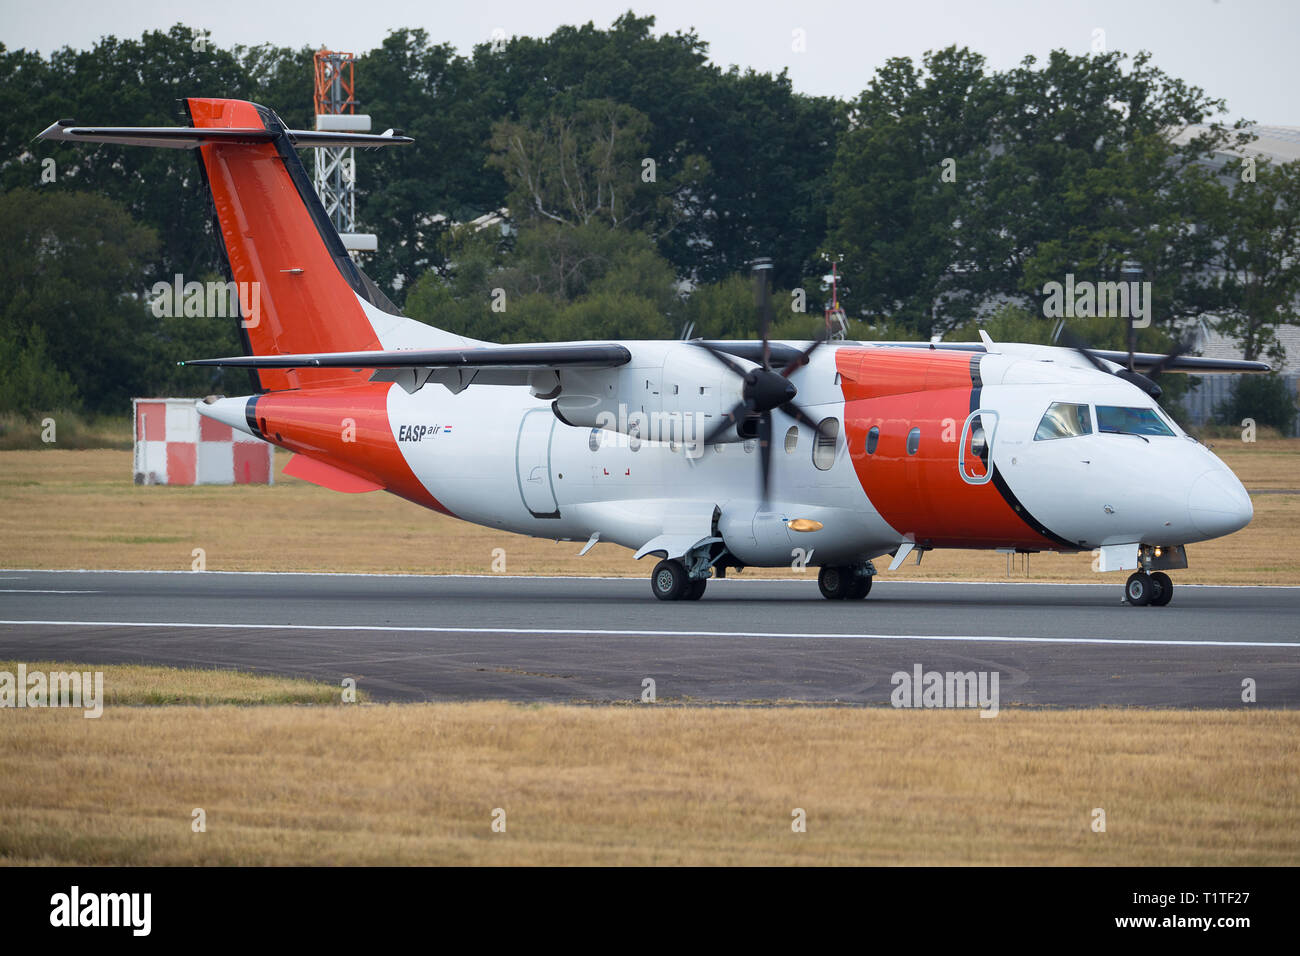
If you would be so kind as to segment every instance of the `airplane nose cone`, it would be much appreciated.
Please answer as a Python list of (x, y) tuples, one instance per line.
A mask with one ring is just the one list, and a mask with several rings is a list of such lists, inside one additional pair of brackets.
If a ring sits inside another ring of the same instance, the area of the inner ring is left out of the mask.
[(1246, 526), (1253, 517), (1253, 507), (1248, 493), (1235, 476), (1228, 471), (1214, 470), (1206, 473), (1196, 479), (1189, 492), (1188, 505), (1189, 515), (1196, 528), (1209, 537), (1217, 537), (1229, 534)]

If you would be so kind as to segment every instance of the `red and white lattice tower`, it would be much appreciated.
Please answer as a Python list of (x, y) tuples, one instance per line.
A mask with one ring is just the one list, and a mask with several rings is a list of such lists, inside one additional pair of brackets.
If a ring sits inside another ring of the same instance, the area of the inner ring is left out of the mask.
[[(377, 235), (356, 232), (355, 207), (356, 178), (355, 151), (353, 147), (326, 147), (315, 149), (315, 189), (345, 248), (351, 251), (374, 251), (377, 247)], [(368, 133), (371, 128), (370, 116), (355, 113), (354, 54), (322, 50), (314, 55), (314, 100), (316, 127), (318, 131)]]

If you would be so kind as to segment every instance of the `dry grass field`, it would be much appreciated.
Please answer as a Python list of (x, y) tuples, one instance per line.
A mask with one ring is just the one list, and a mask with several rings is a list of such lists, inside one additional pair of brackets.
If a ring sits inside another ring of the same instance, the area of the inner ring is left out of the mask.
[[(275, 486), (142, 487), (131, 484), (131, 453), (118, 450), (0, 452), (0, 568), (65, 568), (191, 569), (194, 548), (204, 548), (208, 570), (380, 571), (426, 573), (490, 573), (494, 548), (505, 548), (510, 574), (647, 575), (650, 568), (616, 545), (598, 544), (586, 557), (578, 558), (579, 543), (531, 539), (479, 527), (423, 510), (387, 494), (341, 495), (279, 474), (289, 456), (278, 452)], [(1181, 583), (1300, 584), (1300, 494), (1255, 495), (1255, 519), (1247, 529), (1222, 540), (1188, 548), (1191, 567), (1176, 576)], [(1300, 490), (1300, 440), (1271, 439), (1250, 444), (1229, 440), (1215, 441), (1215, 449), (1253, 492)], [(910, 564), (888, 576), (921, 580), (999, 580), (1007, 578), (1006, 556), (983, 552), (933, 552), (919, 568)], [(1028, 578), (1041, 581), (1107, 580), (1091, 574), (1091, 555), (1065, 556), (1042, 554), (1031, 557)], [(790, 576), (791, 570), (750, 570), (745, 575)], [(1024, 579), (1026, 571), (1017, 565), (1011, 576)]]
[[(74, 670), (82, 672), (104, 672), (104, 707), (176, 705), (184, 704), (208, 706), (222, 704), (335, 704), (341, 702), (340, 689), (317, 681), (236, 671), (141, 665), (69, 665), (47, 661), (23, 661), (28, 673), (39, 672), (45, 673)], [(0, 659), (0, 672), (16, 674), (20, 661)], [(358, 700), (364, 702), (367, 696), (360, 690), (355, 692)]]
[[(295, 864), (1032, 864), (1056, 865), (1295, 864), (1300, 861), (1300, 768), (1295, 757), (1300, 712), (1008, 711), (991, 720), (972, 712), (831, 708), (726, 708), (519, 706), (504, 703), (304, 706), (126, 706), (111, 702), (96, 721), (69, 710), (9, 710), (0, 718), (0, 864), (166, 865)], [(794, 808), (806, 811), (806, 833), (792, 832)], [(195, 807), (206, 813), (206, 833), (190, 829)], [(506, 832), (492, 832), (492, 813), (505, 810)], [(1105, 832), (1093, 832), (1094, 808), (1105, 810)], [(105, 668), (107, 686), (119, 683), (115, 668)]]

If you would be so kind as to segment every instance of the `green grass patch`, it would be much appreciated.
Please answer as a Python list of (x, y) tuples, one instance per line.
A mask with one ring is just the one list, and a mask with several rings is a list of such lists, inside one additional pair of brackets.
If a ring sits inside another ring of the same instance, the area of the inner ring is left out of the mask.
[(130, 416), (95, 416), (69, 411), (53, 411), (31, 415), (12, 413), (0, 414), (0, 450), (36, 450), (45, 449), (76, 450), (105, 448), (129, 451), (132, 447), (132, 422)]

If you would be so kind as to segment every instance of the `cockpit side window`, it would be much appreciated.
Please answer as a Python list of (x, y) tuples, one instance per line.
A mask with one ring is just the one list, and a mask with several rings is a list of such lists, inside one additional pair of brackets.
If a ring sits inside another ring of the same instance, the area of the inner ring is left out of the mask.
[(1055, 402), (1050, 405), (1039, 423), (1034, 440), (1039, 441), (1071, 437), (1092, 433), (1091, 418), (1088, 405), (1059, 402)]
[(1098, 405), (1096, 409), (1098, 422), (1098, 431), (1102, 433), (1127, 434), (1146, 436), (1171, 436), (1175, 434), (1152, 407), (1123, 407)]

